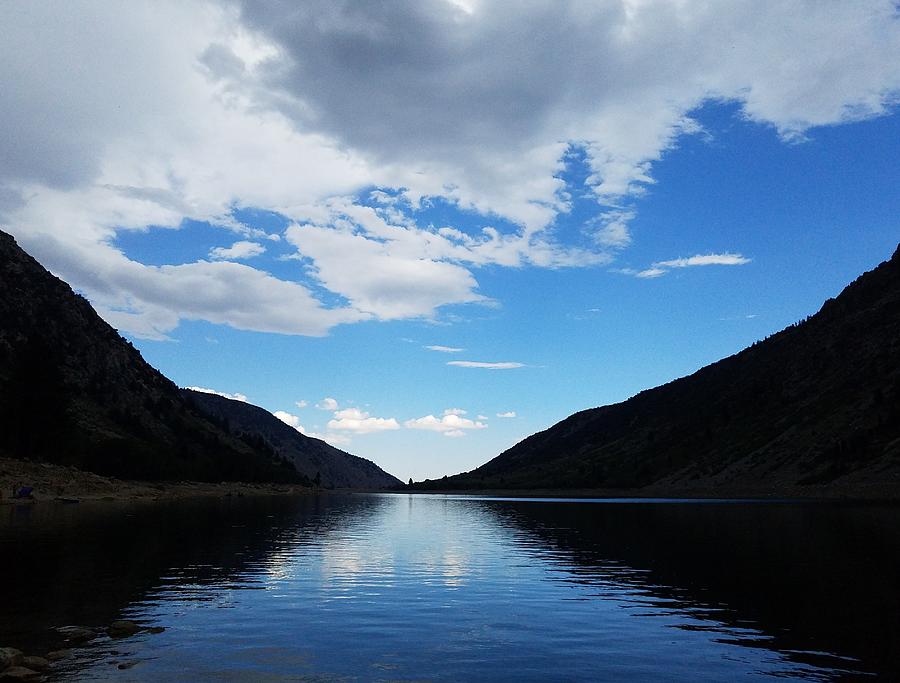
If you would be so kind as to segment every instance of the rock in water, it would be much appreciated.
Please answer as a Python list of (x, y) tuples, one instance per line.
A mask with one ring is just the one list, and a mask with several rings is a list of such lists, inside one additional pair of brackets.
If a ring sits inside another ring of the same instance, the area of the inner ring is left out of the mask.
[(91, 640), (95, 638), (96, 634), (94, 630), (86, 627), (70, 626), (57, 628), (57, 630), (64, 635), (67, 641), (74, 643), (83, 643)]
[(23, 667), (41, 672), (49, 669), (50, 663), (47, 659), (37, 656), (24, 656), (21, 663)]
[(19, 681), (32, 680), (40, 677), (42, 675), (38, 672), (21, 666), (13, 666), (0, 673), (0, 681)]
[(139, 632), (142, 628), (136, 623), (129, 620), (118, 620), (111, 623), (108, 629), (108, 634), (114, 638), (121, 638), (131, 636)]
[(70, 656), (72, 652), (69, 648), (50, 652), (46, 655), (46, 659), (51, 662), (59, 661)]

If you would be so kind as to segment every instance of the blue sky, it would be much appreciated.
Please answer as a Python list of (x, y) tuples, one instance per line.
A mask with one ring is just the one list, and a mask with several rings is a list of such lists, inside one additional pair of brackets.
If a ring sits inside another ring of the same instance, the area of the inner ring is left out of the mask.
[[(9, 95), (6, 128), (19, 132), (0, 151), (0, 226), (87, 297), (152, 363), (179, 384), (241, 396), (276, 413), (289, 424), (372, 460), (403, 479), (441, 476), (473, 468), (520, 440), (577, 410), (626, 399), (638, 391), (684, 375), (807, 316), (859, 274), (889, 257), (900, 238), (899, 21), (894, 3), (873, 0), (824, 10), (799, 2), (762, 10), (748, 2), (717, 8), (656, 2), (534, 3), (512, 18), (492, 3), (435, 2), (381, 7), (304, 6), (295, 12), (276, 3), (140, 5), (121, 15), (115, 5), (4, 6), (10, 36), (0, 60), (0, 84)], [(566, 36), (550, 49), (531, 35)], [(94, 27), (88, 33), (72, 30), (73, 21)]]

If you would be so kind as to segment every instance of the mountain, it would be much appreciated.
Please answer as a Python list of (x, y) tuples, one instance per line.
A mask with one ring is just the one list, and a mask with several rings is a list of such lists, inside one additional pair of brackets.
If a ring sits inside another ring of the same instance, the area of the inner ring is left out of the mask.
[(260, 439), (277, 454), (292, 463), (300, 473), (328, 488), (381, 488), (401, 486), (400, 480), (382, 470), (373, 462), (338, 449), (321, 440), (304, 435), (260, 407), (212, 394), (183, 389), (183, 394), (197, 408), (231, 434)]
[(177, 386), (143, 360), (139, 352), (102, 319), (85, 300), (24, 252), (10, 235), (0, 232), (0, 454), (70, 465), (120, 478), (215, 481), (230, 480), (310, 483), (288, 461), (267, 448), (225, 432), (186, 401)]
[(639, 393), (623, 403), (581, 411), (544, 431), (529, 437), (472, 472), (416, 485), (424, 489), (480, 489), (591, 488), (641, 490), (663, 494), (685, 492), (752, 494), (783, 491), (858, 492), (870, 486), (894, 496), (900, 489), (900, 246), (891, 258), (846, 287), (837, 298), (828, 300), (818, 313), (736, 354), (668, 384)]

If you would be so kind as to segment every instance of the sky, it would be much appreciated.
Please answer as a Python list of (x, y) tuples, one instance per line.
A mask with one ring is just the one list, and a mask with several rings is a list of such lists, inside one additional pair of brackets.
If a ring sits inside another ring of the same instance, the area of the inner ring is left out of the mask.
[(518, 3), (449, 0), (379, 3), (245, 2), (0, 2), (0, 228), (92, 302), (98, 312), (174, 382), (260, 404), (292, 427), (374, 461), (399, 478), (420, 480), (469, 470), (575, 411), (615, 402), (696, 370), (813, 313), (854, 278), (889, 257), (900, 240), (900, 8), (894, 0), (858, 0), (846, 3), (658, 0), (526, 1)]

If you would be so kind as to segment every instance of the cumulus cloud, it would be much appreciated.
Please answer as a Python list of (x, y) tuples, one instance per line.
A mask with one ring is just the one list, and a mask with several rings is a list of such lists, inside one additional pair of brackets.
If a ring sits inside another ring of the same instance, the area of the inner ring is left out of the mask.
[(475, 430), (487, 428), (487, 424), (481, 421), (476, 421), (463, 417), (460, 413), (444, 411), (443, 416), (439, 418), (431, 414), (415, 419), (405, 421), (404, 426), (409, 429), (435, 431), (449, 437), (457, 437), (464, 436), (464, 430)]
[(517, 362), (492, 362), (470, 361), (448, 361), (447, 365), (459, 367), (472, 368), (480, 368), (492, 370), (500, 370), (515, 369), (525, 367), (524, 364)]
[[(3, 93), (3, 127), (16, 135), (0, 136), (0, 223), (50, 269), (87, 294), (110, 323), (137, 336), (163, 340), (185, 318), (283, 334), (323, 335), (340, 323), (434, 316), (443, 305), (491, 302), (475, 279), (479, 266), (579, 267), (608, 263), (633, 240), (629, 226), (654, 178), (654, 165), (685, 136), (702, 132), (691, 113), (706, 101), (732, 102), (744, 118), (770, 127), (787, 142), (800, 142), (815, 128), (885, 114), (900, 89), (900, 22), (892, 0), (862, 0), (824, 5), (796, 2), (671, 3), (662, 1), (600, 0), (588, 3), (531, 2), (511, 12), (505, 2), (475, 2), (467, 9), (445, 0), (387, 3), (310, 3), (246, 0), (218, 5), (202, 2), (106, 4), (37, 2), (0, 4), (0, 89)], [(285, 235), (298, 260), (295, 274), (274, 275), (227, 259), (250, 258), (209, 243), (203, 247), (212, 260), (149, 267), (117, 248), (116, 236), (134, 230), (190, 230), (191, 221), (207, 221), (251, 244), (278, 237), (234, 220), (240, 206), (277, 212), (293, 223)], [(482, 215), (481, 231), (416, 224), (413, 212), (435, 198)], [(560, 244), (555, 226), (585, 192), (597, 201), (582, 244)], [(582, 187), (567, 186), (563, 171), (574, 150), (590, 170)], [(636, 274), (651, 278), (679, 265), (655, 265)], [(375, 207), (359, 205), (362, 191)]]
[(299, 408), (305, 408), (309, 405), (307, 401), (302, 399), (295, 402), (295, 406)]
[(187, 389), (198, 392), (217, 395), (223, 397), (243, 402), (248, 402), (247, 396), (241, 393), (231, 393), (223, 392), (213, 389), (196, 386), (188, 386)]
[(320, 433), (309, 431), (301, 424), (299, 417), (290, 413), (283, 411), (275, 411), (273, 415), (286, 424), (292, 427), (305, 436), (322, 440), (334, 446), (348, 445), (352, 440), (346, 435), (331, 433), (333, 432)]
[(282, 411), (276, 411), (272, 414), (283, 422), (303, 433), (304, 430), (300, 422), (300, 418), (298, 416)]
[(324, 397), (320, 402), (315, 405), (315, 407), (321, 410), (334, 411), (338, 409), (338, 402), (334, 398), (328, 397)]
[(464, 351), (466, 349), (461, 348), (445, 346), (441, 345), (429, 345), (424, 347), (429, 350), (445, 353), (456, 353)]
[(500, 418), (513, 418), (517, 417), (517, 413), (514, 411), (505, 411), (507, 412), (503, 412), (497, 413), (497, 417)]
[(336, 411), (333, 418), (327, 424), (328, 430), (348, 431), (359, 434), (396, 430), (401, 427), (395, 418), (384, 418), (372, 417), (366, 412), (353, 407), (342, 410)]
[(238, 260), (251, 258), (263, 254), (266, 250), (264, 246), (258, 243), (249, 241), (237, 241), (230, 247), (216, 247), (210, 250), (210, 257), (217, 260)]

